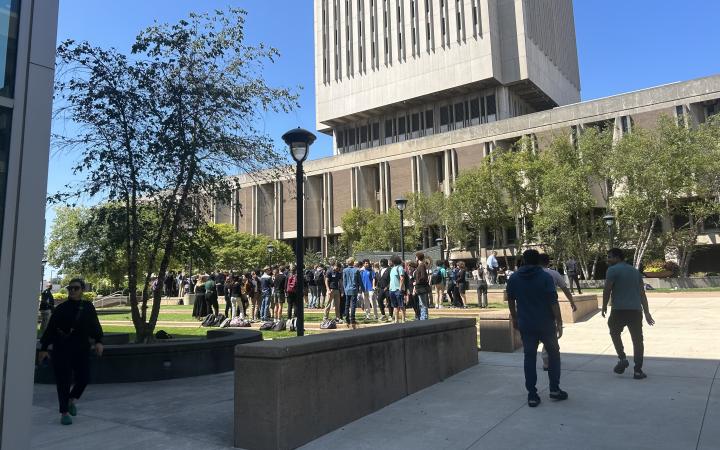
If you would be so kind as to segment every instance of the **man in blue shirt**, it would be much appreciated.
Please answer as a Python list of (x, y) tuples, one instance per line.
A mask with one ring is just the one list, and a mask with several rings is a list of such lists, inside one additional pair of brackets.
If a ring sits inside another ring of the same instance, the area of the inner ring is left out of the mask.
[(389, 286), (391, 305), (395, 310), (394, 321), (396, 323), (404, 323), (406, 319), (405, 305), (404, 300), (404, 293), (406, 286), (407, 279), (401, 258), (397, 255), (393, 255), (391, 259), (392, 267), (390, 270), (390, 282)]
[(362, 291), (362, 282), (359, 269), (355, 265), (355, 261), (352, 257), (347, 260), (347, 266), (343, 271), (343, 285), (345, 296), (345, 320), (348, 327), (352, 326), (353, 329), (357, 328), (357, 324), (355, 316), (358, 296)]
[(613, 248), (608, 251), (608, 268), (603, 294), (603, 300), (602, 317), (606, 315), (608, 304), (612, 296), (612, 309), (608, 322), (611, 337), (617, 353), (619, 360), (614, 369), (615, 373), (622, 374), (629, 365), (624, 349), (621, 334), (624, 328), (628, 327), (633, 344), (634, 362), (634, 379), (643, 379), (648, 376), (642, 371), (644, 352), (644, 346), (642, 329), (643, 311), (648, 325), (653, 326), (655, 322), (650, 314), (642, 274), (635, 268), (624, 261), (624, 252), (618, 248)]
[(514, 326), (521, 334), (524, 350), (524, 368), (529, 407), (537, 407), (540, 402), (536, 386), (537, 378), (536, 367), (537, 349), (540, 341), (548, 352), (550, 389), (550, 398), (556, 400), (565, 400), (569, 395), (559, 387), (561, 365), (558, 338), (562, 336), (562, 322), (555, 285), (551, 276), (539, 266), (540, 256), (536, 250), (529, 249), (523, 253), (523, 265), (509, 279), (507, 285), (508, 304)]

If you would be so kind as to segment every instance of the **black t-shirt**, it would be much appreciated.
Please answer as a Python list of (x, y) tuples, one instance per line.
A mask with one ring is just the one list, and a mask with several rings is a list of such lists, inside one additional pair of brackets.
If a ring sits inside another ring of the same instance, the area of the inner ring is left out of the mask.
[(284, 274), (280, 273), (277, 276), (276, 274), (273, 281), (273, 285), (277, 293), (282, 293), (285, 291), (286, 287), (286, 278)]
[(328, 274), (326, 275), (328, 284), (330, 289), (332, 290), (333, 289), (337, 290), (338, 289), (342, 279), (342, 273), (333, 270), (326, 273)]
[(235, 281), (232, 285), (231, 293), (233, 297), (240, 297), (241, 295), (241, 291), (242, 285), (240, 281)]
[[(89, 350), (88, 338), (92, 338), (97, 342), (102, 342), (103, 332), (95, 308), (91, 302), (83, 300), (67, 300), (55, 308), (45, 332), (41, 338), (42, 349), (46, 351), (49, 345), (53, 344), (55, 351), (64, 349)], [(82, 306), (82, 312), (77, 313)]]

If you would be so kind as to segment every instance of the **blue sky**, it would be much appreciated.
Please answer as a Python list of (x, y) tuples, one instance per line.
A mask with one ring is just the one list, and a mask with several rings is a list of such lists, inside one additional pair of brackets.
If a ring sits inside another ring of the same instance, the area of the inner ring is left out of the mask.
[[(720, 2), (707, 0), (686, 0), (681, 3), (674, 0), (575, 0), (575, 14), (583, 100), (587, 100), (663, 84), (720, 73), (720, 39), (717, 34), (717, 19), (720, 15)], [(264, 125), (267, 132), (279, 138), (288, 129), (298, 126), (313, 130), (315, 122), (312, 0), (114, 0), (61, 0), (60, 7), (58, 42), (66, 39), (87, 40), (96, 45), (112, 46), (124, 51), (128, 50), (137, 32), (153, 22), (174, 22), (193, 11), (206, 11), (231, 5), (248, 9), (247, 38), (249, 42), (263, 42), (279, 49), (282, 56), (276, 64), (267, 68), (266, 77), (273, 85), (302, 86), (301, 109), (289, 115), (265, 117)], [(67, 182), (72, 161), (68, 156), (52, 155), (47, 192), (54, 193)], [(331, 155), (331, 139), (321, 134), (312, 149), (311, 159)], [(49, 209), (47, 221), (49, 227), (54, 215)]]

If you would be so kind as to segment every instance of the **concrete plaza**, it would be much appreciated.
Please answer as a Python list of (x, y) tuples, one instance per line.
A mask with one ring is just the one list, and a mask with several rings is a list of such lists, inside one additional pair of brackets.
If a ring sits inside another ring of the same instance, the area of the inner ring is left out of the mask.
[[(633, 380), (630, 370), (620, 377), (611, 371), (616, 360), (604, 319), (598, 314), (587, 321), (567, 326), (561, 342), (563, 367), (562, 386), (571, 395), (568, 401), (553, 404), (547, 397), (547, 376), (539, 370), (542, 404), (534, 410), (526, 406), (521, 352), (509, 354), (479, 352), (479, 365), (307, 444), (304, 449), (518, 449), (603, 449), (607, 448), (660, 449), (719, 449), (720, 441), (720, 293), (674, 294), (653, 294), (649, 301), (657, 326), (645, 328), (647, 380)], [(61, 427), (57, 416), (54, 386), (35, 385), (32, 447), (62, 449), (232, 449), (233, 409), (233, 373), (219, 375), (163, 382), (90, 386), (80, 405), (74, 426)], [(333, 402), (343, 401), (343, 380), (328, 380), (327, 400)], [(624, 336), (629, 355), (632, 347), (627, 331)]]

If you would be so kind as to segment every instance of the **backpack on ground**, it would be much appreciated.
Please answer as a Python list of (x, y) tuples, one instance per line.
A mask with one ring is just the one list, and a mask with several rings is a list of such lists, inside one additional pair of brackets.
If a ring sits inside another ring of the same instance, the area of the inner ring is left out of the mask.
[(337, 327), (335, 321), (330, 319), (324, 319), (320, 326), (321, 329), (336, 329)]
[(210, 326), (213, 327), (219, 327), (226, 318), (223, 314), (219, 314), (215, 316), (215, 318)]
[(286, 329), (286, 321), (284, 320), (279, 320), (273, 325), (272, 330), (273, 331), (285, 331)]
[(208, 314), (203, 320), (201, 324), (201, 326), (206, 327), (211, 327), (215, 320), (216, 316), (213, 314)]
[(288, 331), (293, 331), (293, 332), (297, 330), (297, 318), (293, 317), (286, 322), (286, 327)]
[(225, 318), (221, 324), (220, 323), (220, 328), (225, 328), (230, 326), (231, 319), (229, 318)]
[(273, 321), (266, 321), (261, 324), (259, 328), (261, 330), (272, 330), (275, 324)]
[(159, 340), (167, 340), (172, 339), (172, 336), (163, 330), (159, 330), (155, 335), (155, 338)]

